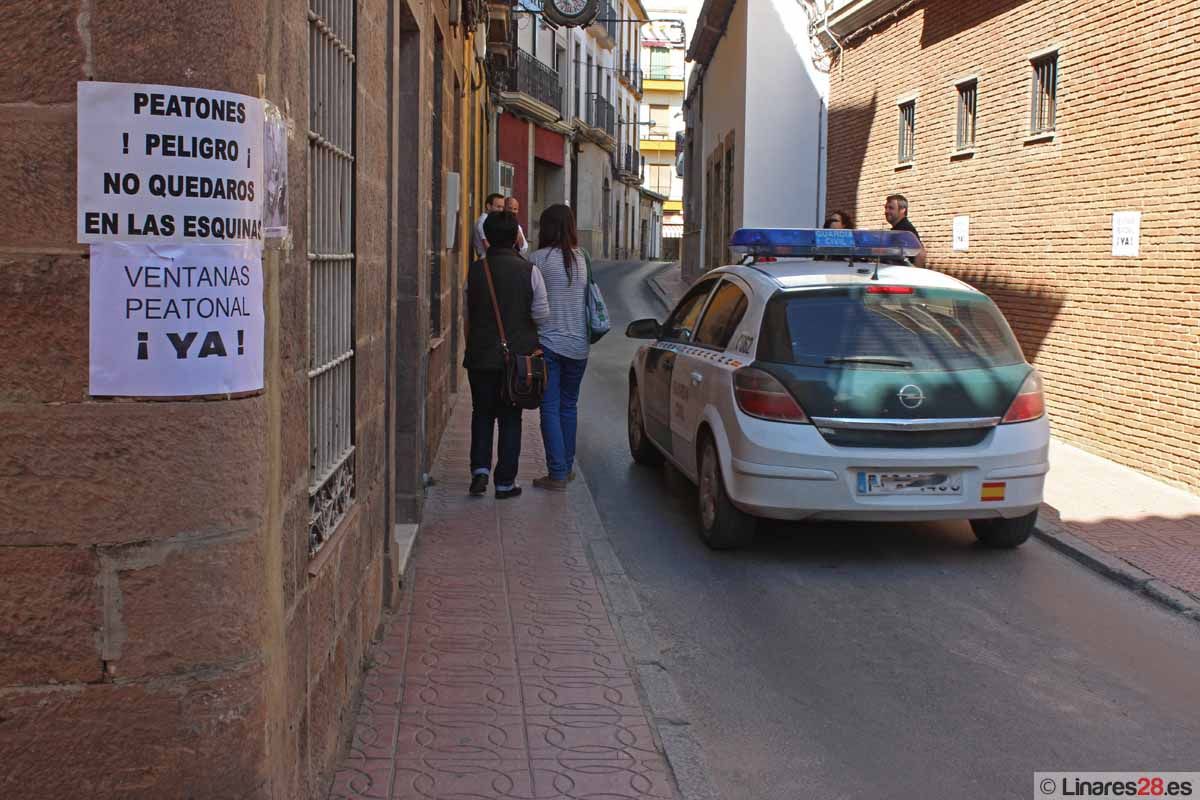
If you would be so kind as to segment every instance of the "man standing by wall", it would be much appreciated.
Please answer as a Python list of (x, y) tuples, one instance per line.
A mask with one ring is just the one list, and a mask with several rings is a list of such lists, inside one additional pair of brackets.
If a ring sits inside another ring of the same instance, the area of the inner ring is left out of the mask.
[(474, 225), (474, 247), (477, 258), (482, 258), (487, 249), (487, 241), (484, 231), (484, 223), (490, 212), (503, 212), (505, 203), (504, 196), (498, 193), (492, 193), (487, 196), (484, 209)]
[[(892, 226), (892, 230), (906, 231), (911, 233), (920, 240), (919, 232), (908, 218), (908, 200), (901, 194), (892, 194), (887, 197), (885, 207), (885, 217), (888, 223)], [(926, 253), (923, 246), (921, 252), (914, 260), (914, 264), (919, 267), (924, 267), (926, 263)]]
[(516, 249), (522, 256), (527, 256), (530, 249), (524, 230), (519, 221), (520, 207), (519, 201), (514, 197), (509, 196), (504, 202), (504, 210), (509, 213), (513, 214), (517, 219), (518, 223), (518, 234), (516, 244)]
[[(498, 423), (499, 429), (498, 449), (494, 478), (495, 498), (504, 500), (519, 496), (522, 490), (516, 483), (521, 446), (522, 409), (507, 401), (503, 395), (504, 359), (497, 313), (502, 321), (510, 352), (531, 353), (539, 346), (536, 321), (548, 318), (549, 310), (541, 273), (515, 251), (518, 223), (512, 214), (500, 212), (487, 215), (484, 225), (487, 254), (472, 265), (468, 273), (465, 302), (467, 338), (463, 365), (468, 371), (472, 401), (470, 495), (484, 495), (492, 469), (493, 441)], [(493, 295), (485, 269), (490, 270)]]

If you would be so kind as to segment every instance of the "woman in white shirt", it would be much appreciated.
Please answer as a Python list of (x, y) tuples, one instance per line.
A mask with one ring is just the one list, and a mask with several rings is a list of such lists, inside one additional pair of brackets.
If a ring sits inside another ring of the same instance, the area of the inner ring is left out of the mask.
[(553, 491), (565, 491), (574, 474), (573, 467), (576, 446), (577, 404), (589, 353), (589, 335), (586, 312), (587, 262), (583, 252), (578, 246), (578, 236), (573, 212), (568, 206), (559, 204), (548, 207), (540, 217), (538, 249), (529, 257), (535, 268), (539, 270), (545, 287), (549, 308), (549, 318), (537, 320), (540, 345), (543, 349), (548, 370), (548, 382), (540, 409), (541, 429), (549, 474), (534, 481), (535, 487)]

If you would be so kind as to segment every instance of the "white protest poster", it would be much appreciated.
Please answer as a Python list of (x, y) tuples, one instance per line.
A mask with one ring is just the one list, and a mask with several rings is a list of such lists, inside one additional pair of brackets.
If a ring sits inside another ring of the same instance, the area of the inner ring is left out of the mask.
[(965, 215), (954, 216), (953, 223), (953, 251), (969, 251), (969, 235), (970, 217)]
[(1133, 211), (1121, 211), (1112, 213), (1112, 255), (1119, 257), (1138, 257), (1140, 250), (1140, 228), (1141, 212)]
[(97, 396), (139, 396), (168, 397), (246, 392), (263, 388), (264, 330), (262, 251), (259, 244), (190, 246), (105, 243), (90, 246), (90, 394)]
[(263, 101), (249, 96), (213, 90), (154, 85), (82, 81), (77, 84), (78, 172), (77, 240), (86, 244), (107, 241), (210, 244), (262, 240), (264, 116)]

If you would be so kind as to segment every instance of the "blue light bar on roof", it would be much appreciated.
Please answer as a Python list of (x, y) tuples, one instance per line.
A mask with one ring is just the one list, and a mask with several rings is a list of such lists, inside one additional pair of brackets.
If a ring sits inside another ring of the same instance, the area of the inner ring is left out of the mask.
[(821, 256), (851, 258), (916, 257), (921, 251), (920, 241), (913, 233), (905, 231), (877, 230), (744, 228), (736, 231), (730, 241), (730, 251), (739, 255), (786, 257), (806, 257)]

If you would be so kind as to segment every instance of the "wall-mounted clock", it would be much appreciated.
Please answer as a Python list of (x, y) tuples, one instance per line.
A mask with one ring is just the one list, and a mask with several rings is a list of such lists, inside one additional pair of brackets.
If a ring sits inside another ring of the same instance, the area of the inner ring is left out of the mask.
[(549, 21), (563, 27), (583, 27), (594, 21), (599, 11), (599, 0), (543, 0), (542, 14)]

